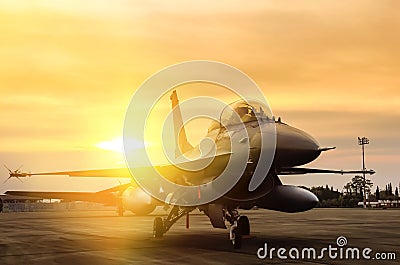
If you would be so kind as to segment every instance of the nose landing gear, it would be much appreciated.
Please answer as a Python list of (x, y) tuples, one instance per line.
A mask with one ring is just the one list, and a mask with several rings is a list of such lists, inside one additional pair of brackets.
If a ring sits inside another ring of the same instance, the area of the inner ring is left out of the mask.
[(161, 217), (157, 217), (154, 219), (153, 228), (153, 237), (158, 238), (162, 237), (165, 232), (164, 225), (163, 221)]
[(153, 236), (156, 238), (160, 238), (171, 228), (173, 224), (183, 216), (189, 213), (195, 209), (195, 207), (186, 207), (174, 206), (171, 211), (167, 217), (167, 218), (156, 217), (154, 220), (153, 225)]
[(240, 216), (238, 211), (235, 209), (231, 210), (227, 210), (226, 218), (231, 224), (229, 236), (232, 244), (235, 249), (237, 249), (241, 248), (243, 236), (247, 236), (250, 235), (250, 225), (249, 220), (247, 216)]

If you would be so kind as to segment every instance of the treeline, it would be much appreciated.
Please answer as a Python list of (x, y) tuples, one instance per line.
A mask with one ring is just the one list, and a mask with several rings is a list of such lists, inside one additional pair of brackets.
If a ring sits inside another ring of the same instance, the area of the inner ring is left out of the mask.
[[(336, 208), (334, 207), (350, 208), (357, 207), (359, 202), (363, 202), (364, 194), (363, 195), (364, 190), (363, 187), (364, 183), (361, 176), (355, 176), (352, 180), (343, 187), (343, 192), (339, 192), (337, 189), (335, 190), (327, 185), (325, 186), (311, 187), (313, 188), (302, 187), (314, 193), (318, 197), (319, 201), (317, 207), (324, 208)], [(380, 200), (387, 200), (391, 201), (395, 200), (399, 200), (399, 190), (397, 186), (393, 192), (392, 183), (387, 184), (384, 190), (380, 190), (378, 186), (375, 191), (376, 192), (371, 192), (372, 184), (371, 180), (365, 179), (365, 189), (368, 195), (368, 201), (373, 202)]]
[(375, 196), (376, 200), (390, 200), (390, 201), (399, 199), (399, 190), (397, 186), (394, 191), (393, 193), (393, 191), (392, 184), (390, 183), (385, 186), (385, 190), (380, 190), (378, 185), (375, 192)]
[(335, 208), (339, 207), (346, 208), (352, 208), (357, 206), (358, 202), (363, 201), (363, 196), (359, 193), (356, 195), (345, 194), (333, 189), (333, 187), (328, 188), (327, 184), (325, 187), (321, 186), (309, 188), (307, 189), (312, 192), (318, 197), (319, 201), (318, 205), (315, 207), (324, 208)]

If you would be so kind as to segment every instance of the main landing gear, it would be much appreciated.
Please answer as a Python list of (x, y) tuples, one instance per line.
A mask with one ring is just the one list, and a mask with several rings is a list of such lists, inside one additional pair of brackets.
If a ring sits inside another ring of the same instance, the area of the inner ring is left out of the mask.
[(153, 235), (155, 238), (159, 238), (163, 236), (171, 227), (175, 222), (188, 213), (189, 213), (195, 209), (195, 207), (187, 207), (173, 206), (173, 207), (167, 218), (156, 217), (154, 220), (153, 227)]
[(237, 210), (238, 209), (231, 209), (226, 211), (225, 216), (226, 216), (226, 220), (229, 221), (231, 225), (230, 230), (230, 239), (234, 248), (237, 249), (241, 248), (242, 244), (242, 240), (243, 236), (247, 236), (250, 235), (250, 225), (249, 220), (247, 216), (240, 216)]
[[(224, 209), (223, 212), (224, 219), (230, 223), (229, 233), (230, 239), (234, 248), (237, 249), (241, 248), (242, 244), (242, 238), (248, 236), (250, 233), (250, 225), (249, 220), (247, 216), (240, 216), (237, 209)], [(195, 209), (195, 207), (186, 207), (174, 206), (169, 214), (166, 218), (156, 217), (153, 224), (153, 236), (156, 238), (160, 238), (171, 228), (173, 224), (183, 216), (189, 213)]]

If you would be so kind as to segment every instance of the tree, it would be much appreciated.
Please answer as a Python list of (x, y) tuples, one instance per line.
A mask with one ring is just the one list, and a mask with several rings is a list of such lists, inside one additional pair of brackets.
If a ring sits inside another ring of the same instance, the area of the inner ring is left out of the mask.
[(373, 185), (372, 181), (369, 179), (365, 179), (365, 181), (364, 183), (364, 179), (362, 176), (356, 175), (358, 176), (354, 176), (351, 181), (347, 183), (344, 187), (346, 189), (347, 193), (351, 195), (354, 193), (356, 197), (360, 194), (361, 194), (361, 198), (364, 192), (364, 184), (365, 186), (365, 192), (370, 194), (371, 188)]
[(396, 187), (395, 192), (395, 196), (397, 200), (399, 196), (399, 194), (398, 187)]
[(346, 194), (351, 196), (352, 195), (351, 184), (349, 181), (344, 187), (345, 191), (346, 189)]
[(380, 197), (380, 191), (378, 186), (377, 185), (375, 196), (376, 196), (376, 200), (379, 201)]

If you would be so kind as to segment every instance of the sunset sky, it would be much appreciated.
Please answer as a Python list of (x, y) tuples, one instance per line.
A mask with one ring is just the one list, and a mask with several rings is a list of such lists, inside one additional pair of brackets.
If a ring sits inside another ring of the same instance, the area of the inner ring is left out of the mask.
[[(108, 149), (118, 149), (118, 140), (122, 134), (125, 111), (134, 92), (145, 79), (168, 65), (190, 60), (211, 60), (226, 63), (241, 70), (252, 78), (263, 91), (275, 115), (281, 116), (283, 121), (311, 134), (324, 146), (337, 146), (336, 150), (324, 153), (315, 162), (306, 166), (334, 169), (361, 169), (361, 150), (357, 143), (357, 136), (367, 136), (371, 142), (366, 148), (366, 166), (378, 172), (370, 179), (382, 189), (388, 182), (398, 187), (400, 178), (397, 167), (400, 161), (400, 1), (394, 1), (202, 1), (18, 1), (0, 1), (0, 162), (13, 169), (23, 164), (23, 170), (35, 172), (41, 171), (94, 169), (125, 166), (122, 153)], [(30, 190), (97, 190), (119, 184), (118, 180), (112, 180), (53, 177), (33, 177), (21, 183), (15, 178), (0, 186), (0, 193), (9, 189)], [(281, 177), (285, 184), (313, 186), (329, 184), (340, 190), (353, 176), (321, 175)], [(182, 101), (213, 90), (187, 89), (183, 87), (178, 91)], [(189, 140), (196, 141), (202, 136), (193, 124), (188, 131)], [(0, 183), (9, 177), (5, 168), (0, 170)], [(169, 103), (166, 99), (161, 105), (169, 109)]]

